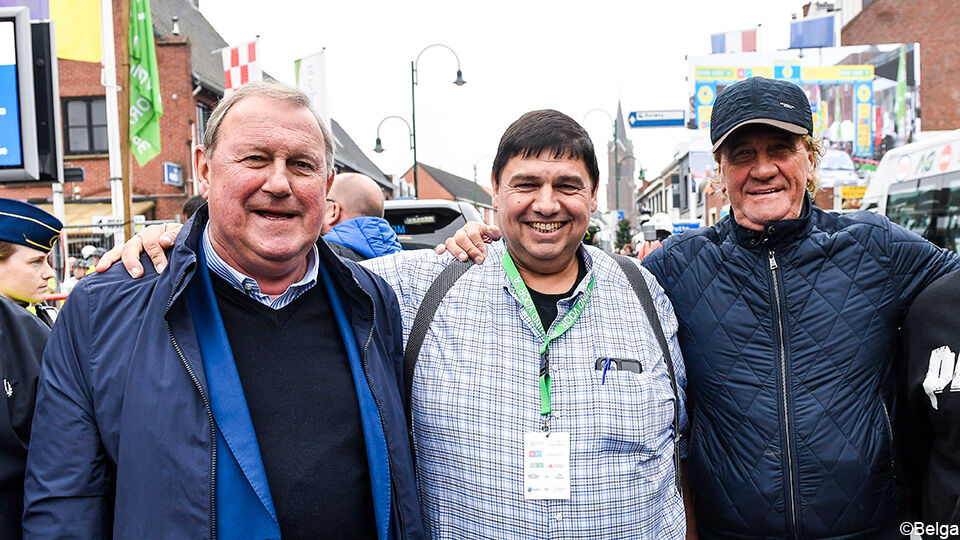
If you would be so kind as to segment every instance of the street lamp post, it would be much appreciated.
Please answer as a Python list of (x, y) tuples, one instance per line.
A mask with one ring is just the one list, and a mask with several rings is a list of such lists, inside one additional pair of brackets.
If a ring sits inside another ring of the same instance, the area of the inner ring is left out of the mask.
[(461, 86), (466, 83), (462, 76), (459, 59), (455, 51), (447, 45), (437, 43), (426, 46), (419, 53), (415, 61), (411, 61), (411, 89), (412, 111), (411, 119), (412, 121), (411, 136), (414, 161), (413, 167), (414, 173), (414, 187), (416, 196), (419, 197), (418, 184), (418, 167), (416, 143), (415, 89), (417, 84), (417, 77), (419, 60), (423, 53), (427, 50), (434, 47), (441, 47), (450, 51), (454, 56), (457, 62), (457, 76), (454, 85)]
[[(381, 120), (377, 128), (377, 133), (375, 145), (373, 151), (377, 153), (383, 153), (384, 149), (381, 143), (380, 133), (380, 129), (384, 122), (389, 119), (397, 119), (403, 122), (407, 126), (410, 139), (410, 147), (414, 152), (414, 160), (416, 163), (416, 158), (414, 138), (413, 131), (410, 124), (402, 117), (395, 115), (389, 115)], [(416, 172), (416, 164), (414, 170)]]

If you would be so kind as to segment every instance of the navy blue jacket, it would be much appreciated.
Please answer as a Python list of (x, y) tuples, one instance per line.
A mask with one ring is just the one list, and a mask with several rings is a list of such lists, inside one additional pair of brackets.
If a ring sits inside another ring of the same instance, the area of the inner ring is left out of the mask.
[(913, 298), (932, 280), (958, 267), (958, 255), (945, 251), (873, 213), (831, 214), (811, 206), (807, 200), (800, 219), (768, 223), (762, 233), (741, 228), (730, 215), (711, 227), (674, 236), (642, 262), (656, 277), (673, 303), (679, 323), (679, 339), (688, 373), (688, 406), (693, 406), (687, 465), (694, 492), (698, 530), (703, 537), (841, 537), (891, 535), (895, 537), (905, 509), (904, 484), (894, 444), (896, 395), (891, 377), (898, 325)]
[[(216, 538), (214, 425), (200, 352), (184, 290), (197, 271), (197, 248), (207, 212), (203, 209), (187, 224), (171, 252), (169, 268), (159, 276), (147, 269), (147, 276), (133, 281), (119, 264), (104, 274), (83, 279), (71, 294), (45, 352), (26, 474), (24, 531), (28, 538), (154, 538)], [(424, 536), (403, 408), (402, 333), (396, 296), (382, 280), (352, 262), (342, 262), (320, 241), (320, 258), (339, 290), (361, 355), (366, 378), (379, 409), (388, 455), (376, 457), (388, 462), (392, 492), (390, 528), (395, 539), (418, 539)], [(144, 268), (153, 267), (144, 258)]]
[[(376, 217), (362, 216), (339, 223), (328, 231), (322, 238), (326, 241), (337, 245), (331, 247), (335, 253), (352, 260), (363, 260), (391, 254), (402, 249), (394, 231), (388, 222), (382, 218)], [(337, 249), (343, 247), (348, 249)]]

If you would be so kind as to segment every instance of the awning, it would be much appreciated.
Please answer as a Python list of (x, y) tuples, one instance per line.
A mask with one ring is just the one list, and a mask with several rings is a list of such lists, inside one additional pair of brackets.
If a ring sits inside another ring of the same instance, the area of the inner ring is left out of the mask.
[[(65, 214), (66, 220), (65, 225), (70, 226), (75, 226), (94, 225), (94, 216), (108, 216), (112, 215), (112, 208), (111, 203), (107, 202), (93, 203), (87, 203), (67, 202), (65, 205)], [(132, 215), (143, 215), (155, 207), (155, 201), (134, 201), (131, 205), (131, 211)], [(49, 213), (53, 213), (53, 204), (39, 204), (38, 206)]]

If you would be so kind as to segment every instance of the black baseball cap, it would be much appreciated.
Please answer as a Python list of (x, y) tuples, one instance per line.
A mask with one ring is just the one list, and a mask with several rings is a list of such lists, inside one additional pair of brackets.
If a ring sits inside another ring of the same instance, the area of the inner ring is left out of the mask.
[(800, 87), (790, 82), (760, 77), (753, 77), (736, 83), (724, 89), (716, 98), (711, 117), (711, 139), (715, 153), (729, 134), (744, 125), (751, 124), (764, 124), (776, 127), (798, 135), (812, 134), (812, 116), (808, 98)]

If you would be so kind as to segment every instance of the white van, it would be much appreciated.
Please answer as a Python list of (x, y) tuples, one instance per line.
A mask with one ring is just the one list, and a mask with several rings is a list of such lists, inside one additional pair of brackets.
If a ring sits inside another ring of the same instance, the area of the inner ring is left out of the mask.
[(960, 253), (960, 129), (890, 150), (879, 163), (876, 172), (871, 179), (861, 204), (862, 208), (886, 215), (894, 222), (920, 235), (938, 245)]

